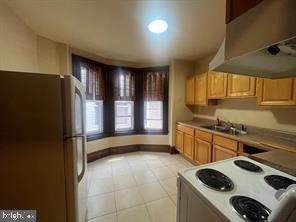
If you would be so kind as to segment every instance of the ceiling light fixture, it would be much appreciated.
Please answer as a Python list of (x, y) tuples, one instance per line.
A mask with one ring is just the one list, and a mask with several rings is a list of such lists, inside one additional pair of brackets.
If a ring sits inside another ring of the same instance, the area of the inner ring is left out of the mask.
[(150, 22), (148, 26), (148, 29), (153, 33), (157, 34), (165, 32), (167, 30), (168, 26), (167, 22), (163, 20), (155, 20), (151, 22)]

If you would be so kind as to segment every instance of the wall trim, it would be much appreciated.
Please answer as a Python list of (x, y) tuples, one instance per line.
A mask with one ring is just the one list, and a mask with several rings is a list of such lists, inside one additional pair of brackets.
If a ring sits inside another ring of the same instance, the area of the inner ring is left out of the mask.
[(87, 162), (89, 163), (104, 157), (111, 155), (127, 153), (132, 152), (141, 151), (160, 152), (166, 152), (172, 154), (178, 153), (178, 151), (174, 147), (167, 145), (160, 145), (140, 144), (134, 144), (136, 145), (131, 145), (112, 147), (108, 148), (101, 150), (100, 150), (87, 154)]

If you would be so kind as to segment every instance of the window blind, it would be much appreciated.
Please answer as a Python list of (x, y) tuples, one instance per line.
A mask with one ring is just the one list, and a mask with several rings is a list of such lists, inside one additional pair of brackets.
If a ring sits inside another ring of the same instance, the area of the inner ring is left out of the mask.
[(114, 100), (116, 101), (120, 100), (125, 101), (134, 101), (135, 99), (135, 74), (128, 70), (118, 70), (113, 73), (113, 90)]
[(145, 101), (163, 101), (164, 99), (164, 87), (165, 77), (166, 73), (163, 71), (151, 71), (153, 72), (148, 72), (144, 73), (143, 86), (143, 96)]
[(105, 89), (104, 84), (104, 80), (101, 67), (91, 64), (85, 62), (81, 62), (81, 81), (84, 85), (86, 88), (86, 99), (89, 100), (94, 100), (92, 99), (99, 100), (104, 100), (104, 96)]

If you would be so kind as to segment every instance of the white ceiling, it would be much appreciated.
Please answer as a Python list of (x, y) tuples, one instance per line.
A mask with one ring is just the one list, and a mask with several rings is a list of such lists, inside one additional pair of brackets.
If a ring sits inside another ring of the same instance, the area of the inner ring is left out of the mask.
[[(109, 58), (138, 62), (161, 62), (168, 61), (172, 59), (197, 59), (207, 54), (215, 52), (219, 48), (224, 36), (225, 24), (225, 0), (4, 0), (11, 9), (37, 34), (59, 42), (67, 43), (73, 47), (84, 50)], [(150, 33), (147, 28), (148, 23), (154, 19), (165, 19), (169, 26), (167, 32), (159, 35)]]

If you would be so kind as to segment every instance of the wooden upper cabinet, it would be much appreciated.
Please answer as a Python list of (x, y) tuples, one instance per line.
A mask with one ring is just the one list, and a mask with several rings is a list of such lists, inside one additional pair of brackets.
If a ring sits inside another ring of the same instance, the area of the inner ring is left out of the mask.
[(233, 74), (228, 74), (227, 94), (228, 97), (236, 97), (255, 96), (255, 87), (256, 81), (255, 83), (256, 78), (254, 77), (245, 76), (241, 75)]
[(276, 106), (285, 106), (296, 105), (296, 78), (287, 78), (283, 79), (278, 79), (274, 80), (268, 79), (258, 79), (257, 84), (257, 101), (259, 105)]
[(195, 148), (195, 155), (194, 159), (197, 163), (202, 164), (210, 163), (212, 159), (211, 160), (212, 152), (212, 147), (211, 143), (196, 138), (195, 141), (194, 150)]
[(210, 71), (212, 72), (208, 72), (208, 98), (211, 99), (215, 99), (222, 98), (226, 97), (227, 91), (227, 73), (218, 72), (214, 72)]
[(183, 135), (183, 152), (184, 150), (183, 154), (188, 158), (192, 160), (194, 159), (194, 137), (185, 133)]
[(188, 78), (187, 77), (186, 84), (186, 104), (190, 105), (194, 105), (194, 101), (195, 87), (195, 77), (193, 76)]
[(206, 105), (208, 104), (207, 93), (207, 73), (202, 73), (204, 74), (199, 74), (195, 76), (195, 89), (194, 104), (199, 105)]

